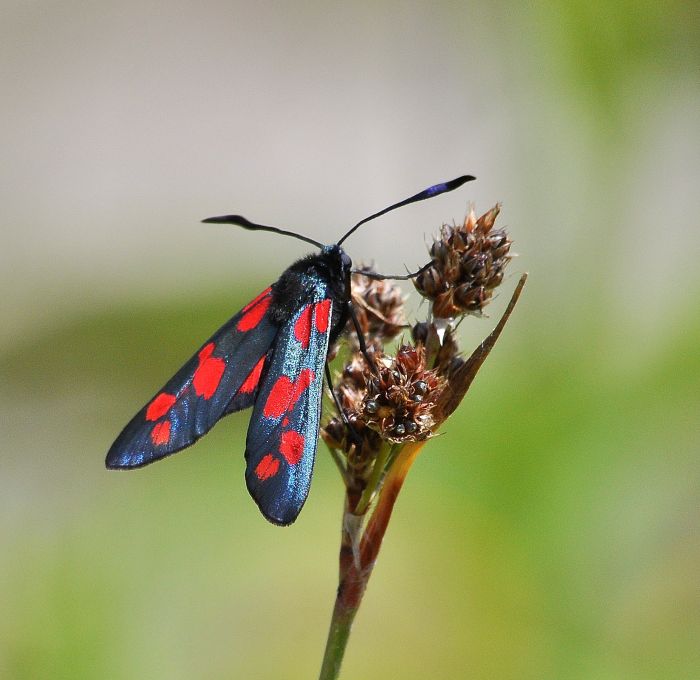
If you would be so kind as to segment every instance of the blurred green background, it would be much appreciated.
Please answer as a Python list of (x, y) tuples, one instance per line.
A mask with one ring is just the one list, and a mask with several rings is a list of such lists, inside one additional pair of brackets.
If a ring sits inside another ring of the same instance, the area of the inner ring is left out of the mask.
[(700, 677), (700, 403), (699, 56), (698, 3), (544, 1), (528, 3), (20, 2), (3, 3), (0, 48), (3, 162), (0, 171), (2, 326), (0, 337), (2, 440), (0, 488), (0, 678), (313, 678), (318, 670), (335, 591), (342, 491), (333, 463), (321, 447), (309, 501), (293, 528), (268, 526), (245, 491), (243, 449), (247, 413), (228, 418), (192, 450), (136, 473), (105, 472), (103, 455), (122, 426), (208, 335), (306, 249), (298, 242), (197, 222), (210, 214), (237, 212), (330, 242), (357, 219), (435, 182), (469, 171), (479, 180), (452, 194), (401, 210), (362, 230), (346, 245), (351, 256), (392, 272), (425, 261), (424, 242), (444, 222), (463, 218), (469, 200), (482, 212), (499, 200), (519, 257), (487, 319), (471, 319), (461, 327), (465, 350), (488, 333), (523, 270), (531, 274), (519, 307), (459, 412), (417, 461), (399, 502), (348, 649), (344, 678), (595, 679)]

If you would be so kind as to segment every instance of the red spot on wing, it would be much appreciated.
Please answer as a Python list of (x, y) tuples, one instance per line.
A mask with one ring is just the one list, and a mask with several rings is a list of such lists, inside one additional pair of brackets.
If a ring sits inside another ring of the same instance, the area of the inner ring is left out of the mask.
[(268, 397), (263, 410), (264, 416), (270, 418), (276, 418), (282, 415), (286, 410), (293, 393), (294, 385), (290, 379), (286, 376), (281, 376), (276, 381)]
[(294, 385), (294, 391), (291, 402), (288, 407), (288, 411), (292, 410), (294, 406), (301, 396), (308, 388), (315, 377), (315, 372), (311, 369), (307, 368), (302, 371)]
[(289, 418), (285, 417), (282, 422), (282, 426), (285, 427), (287, 427), (289, 424)]
[(280, 376), (275, 383), (267, 398), (263, 411), (263, 415), (268, 418), (278, 418), (286, 412), (291, 411), (298, 400), (304, 392), (309, 387), (315, 376), (314, 370), (308, 368), (302, 370), (296, 382), (292, 382), (287, 376)]
[(149, 405), (146, 412), (146, 419), (150, 421), (155, 421), (164, 416), (176, 401), (176, 396), (168, 393), (159, 393)]
[(198, 358), (200, 362), (200, 364), (211, 356), (215, 348), (215, 343), (210, 342), (200, 350), (198, 354)]
[(214, 343), (208, 343), (199, 353), (198, 357), (200, 362), (194, 373), (192, 383), (196, 394), (210, 400), (218, 387), (225, 368), (225, 363), (223, 359), (219, 358), (211, 357), (215, 347)]
[(259, 462), (255, 469), (255, 473), (259, 480), (263, 481), (276, 475), (279, 469), (280, 462), (279, 459), (275, 458), (270, 454), (266, 454)]
[(294, 386), (294, 391), (291, 402), (288, 407), (288, 411), (291, 411), (296, 403), (302, 395), (308, 388), (315, 377), (315, 372), (311, 369), (307, 368), (307, 369), (302, 370)]
[(264, 355), (254, 367), (240, 388), (239, 392), (248, 394), (253, 392), (258, 385), (266, 357)]
[(308, 348), (310, 342), (312, 314), (313, 311), (311, 303), (302, 310), (300, 315), (297, 319), (294, 326), (294, 334), (296, 338), (301, 344), (304, 349)]
[(330, 318), (330, 309), (331, 299), (326, 299), (315, 305), (315, 313), (314, 320), (316, 328), (320, 333), (325, 333), (328, 329)]
[(271, 288), (269, 287), (266, 289), (249, 303), (244, 307), (242, 311), (244, 312), (250, 309), (262, 299), (270, 293)]
[(260, 322), (266, 313), (272, 299), (269, 295), (265, 297), (260, 296), (248, 306), (244, 310), (244, 314), (238, 322), (236, 328), (240, 331), (245, 332), (254, 329)]
[(298, 464), (302, 457), (304, 450), (305, 439), (303, 435), (292, 430), (282, 433), (279, 450), (289, 464), (294, 465)]
[(154, 445), (158, 446), (167, 444), (170, 439), (171, 423), (169, 419), (155, 424), (151, 432), (151, 440)]

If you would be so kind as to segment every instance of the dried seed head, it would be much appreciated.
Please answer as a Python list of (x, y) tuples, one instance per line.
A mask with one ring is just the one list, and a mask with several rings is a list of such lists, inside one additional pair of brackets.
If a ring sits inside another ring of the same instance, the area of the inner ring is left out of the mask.
[(365, 375), (366, 391), (356, 414), (357, 420), (379, 434), (382, 439), (394, 442), (422, 440), (431, 436), (435, 422), (432, 415), (433, 407), (444, 385), (444, 381), (435, 372), (426, 368), (424, 348), (405, 345), (398, 350), (396, 357), (377, 354), (375, 358), (378, 374), (369, 372)]
[(456, 360), (460, 360), (460, 353), (455, 331), (451, 328), (446, 328), (442, 341), (436, 353), (434, 365), (440, 375), (449, 379), (451, 367)]
[[(404, 311), (404, 303), (405, 299), (401, 290), (396, 284), (389, 280), (377, 280), (355, 273), (352, 277), (351, 282), (352, 300), (356, 316), (366, 341), (374, 349), (381, 349), (383, 344), (396, 337), (406, 326)], [(354, 326), (350, 320), (348, 327), (350, 342), (354, 349), (358, 349), (358, 341)], [(365, 271), (373, 271), (372, 267), (361, 264), (360, 268)]]
[(412, 329), (412, 336), (416, 344), (424, 348), (428, 362), (437, 372), (439, 376), (445, 378), (448, 383), (453, 366), (462, 361), (455, 329), (448, 325), (439, 332), (436, 323), (419, 322)]
[(417, 344), (427, 345), (431, 335), (432, 324), (425, 322), (417, 322), (412, 329), (412, 335), (413, 341)]
[(494, 290), (503, 280), (504, 268), (512, 257), (510, 253), (511, 242), (504, 229), (492, 229), (501, 206), (497, 205), (477, 219), (472, 208), (461, 226), (443, 225), (440, 237), (431, 245), (430, 253), (433, 259), (433, 265), (418, 276), (413, 282), (420, 294), (433, 302), (433, 315), (438, 318), (452, 318), (465, 314), (480, 314), (491, 298)]
[(379, 434), (369, 428), (359, 417), (366, 394), (366, 378), (370, 371), (363, 356), (358, 352), (353, 354), (349, 362), (345, 367), (335, 388), (335, 393), (348, 421), (352, 428), (352, 432), (348, 431), (345, 421), (338, 416), (333, 417), (321, 430), (321, 436), (328, 446), (346, 454), (348, 465), (352, 469), (355, 476), (362, 477), (381, 447), (382, 442)]
[(382, 441), (379, 433), (371, 429), (355, 417), (351, 419), (353, 431), (349, 432), (345, 422), (337, 416), (331, 419), (321, 430), (322, 439), (332, 449), (342, 452), (345, 456), (348, 470), (355, 480), (368, 478), (372, 468), (372, 463), (376, 458), (382, 446)]
[(347, 435), (345, 425), (339, 417), (333, 417), (321, 429), (321, 435), (324, 441), (331, 448), (340, 450), (344, 449), (345, 440)]

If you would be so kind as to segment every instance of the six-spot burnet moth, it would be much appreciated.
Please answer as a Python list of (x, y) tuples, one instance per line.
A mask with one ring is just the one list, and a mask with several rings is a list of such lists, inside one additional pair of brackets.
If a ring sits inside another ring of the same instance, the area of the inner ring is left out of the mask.
[[(250, 222), (239, 214), (210, 218), (203, 222), (233, 224), (252, 230), (263, 230), (291, 236), (317, 246), (321, 251), (297, 260), (273, 283), (217, 331), (126, 426), (107, 453), (106, 467), (126, 469), (141, 467), (190, 446), (225, 415), (253, 406), (253, 411), (248, 428), (245, 451), (247, 488), (264, 516), (272, 523), (285, 526), (295, 521), (307, 497), (314, 464), (321, 412), (324, 370), (329, 377), (326, 362), (329, 349), (353, 315), (350, 294), (351, 260), (341, 245), (360, 225), (399, 207), (454, 190), (474, 177), (464, 176), (436, 185), (367, 217), (356, 224), (336, 244), (326, 245), (294, 232)], [(377, 278), (409, 278), (414, 275), (401, 276), (373, 275)]]

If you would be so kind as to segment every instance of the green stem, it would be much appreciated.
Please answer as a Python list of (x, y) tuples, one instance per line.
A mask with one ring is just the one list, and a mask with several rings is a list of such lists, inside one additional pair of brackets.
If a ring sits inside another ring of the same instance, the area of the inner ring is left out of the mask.
[(334, 680), (338, 678), (342, 661), (349, 637), (353, 620), (358, 608), (347, 608), (339, 596), (335, 604), (330, 627), (319, 680)]
[(352, 624), (360, 605), (378, 555), (396, 499), (412, 463), (425, 442), (412, 442), (401, 447), (387, 447), (382, 456), (385, 460), (393, 454), (395, 460), (388, 473), (386, 481), (378, 498), (377, 505), (360, 537), (360, 524), (355, 522), (360, 518), (350, 512), (351, 502), (346, 499), (340, 554), (340, 581), (332, 617), (319, 680), (334, 680), (338, 678), (342, 661), (350, 634)]
[(378, 487), (386, 467), (386, 463), (393, 448), (385, 443), (384, 443), (375, 460), (370, 477), (359, 501), (353, 512), (355, 515), (364, 515), (367, 511), (374, 495), (378, 489)]

